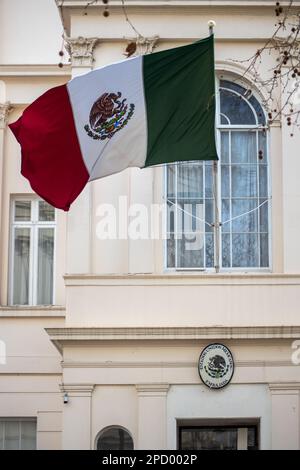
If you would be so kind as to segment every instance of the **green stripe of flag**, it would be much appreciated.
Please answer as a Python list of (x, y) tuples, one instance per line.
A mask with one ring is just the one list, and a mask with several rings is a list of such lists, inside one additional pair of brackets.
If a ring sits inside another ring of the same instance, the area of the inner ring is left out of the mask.
[(143, 68), (148, 134), (146, 166), (182, 161), (203, 160), (218, 160), (215, 142), (215, 83), (214, 60), (214, 44), (213, 35), (192, 44), (144, 56)]

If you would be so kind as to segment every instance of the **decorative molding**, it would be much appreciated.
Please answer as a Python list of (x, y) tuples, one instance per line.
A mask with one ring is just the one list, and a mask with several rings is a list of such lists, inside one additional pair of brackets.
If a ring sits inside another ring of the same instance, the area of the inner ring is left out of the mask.
[(281, 128), (282, 126), (281, 120), (279, 119), (275, 119), (277, 120), (274, 120), (270, 123), (268, 124), (270, 129), (275, 128)]
[(156, 35), (152, 37), (140, 37), (136, 40), (137, 46), (137, 50), (139, 55), (143, 55), (152, 53), (155, 48), (157, 47), (159, 39), (159, 35)]
[(170, 386), (169, 384), (150, 383), (152, 384), (137, 384), (136, 387), (137, 392), (139, 397), (166, 397)]
[[(123, 368), (135, 369), (136, 368), (176, 368), (193, 368), (197, 367), (197, 362), (187, 361), (164, 361), (166, 362), (158, 361), (142, 361), (128, 362), (114, 361), (92, 362), (68, 361), (62, 361), (61, 363), (62, 369), (77, 368), (95, 368), (97, 369), (102, 368), (106, 369)], [(297, 367), (289, 361), (276, 361), (251, 360), (247, 361), (235, 361), (235, 368), (250, 368), (257, 367), (261, 368), (272, 367)]]
[(0, 103), (0, 129), (4, 129), (6, 127), (7, 123), (8, 116), (10, 112), (11, 112), (13, 108), (10, 103), (11, 102), (7, 102), (3, 103)]
[(271, 394), (279, 395), (292, 394), (296, 394), (296, 395), (300, 393), (300, 382), (296, 383), (295, 382), (291, 382), (283, 383), (285, 382), (281, 383), (271, 383), (270, 382), (269, 387)]
[(133, 55), (133, 56), (137, 56), (151, 54), (157, 46), (160, 39), (161, 38), (157, 35), (150, 37), (146, 37), (140, 36), (137, 38), (125, 38), (127, 39), (129, 43), (134, 42), (135, 42), (137, 47), (136, 51)]
[(300, 326), (251, 326), (237, 327), (170, 327), (126, 328), (48, 328), (45, 329), (53, 343), (62, 354), (64, 343), (71, 341), (79, 344), (83, 341), (87, 342), (94, 341), (127, 341), (138, 340), (149, 341), (158, 340), (162, 341), (171, 340), (203, 340), (207, 341), (224, 339), (228, 340), (236, 339), (240, 340), (247, 339), (296, 339), (300, 338)]
[(94, 60), (93, 52), (96, 45), (101, 39), (95, 37), (91, 38), (85, 38), (80, 36), (76, 38), (65, 38), (66, 42), (66, 49), (69, 54), (71, 58), (71, 62), (73, 67), (92, 67)]
[(92, 384), (67, 384), (63, 383), (59, 385), (62, 394), (67, 393), (71, 397), (91, 397), (93, 391), (96, 385)]

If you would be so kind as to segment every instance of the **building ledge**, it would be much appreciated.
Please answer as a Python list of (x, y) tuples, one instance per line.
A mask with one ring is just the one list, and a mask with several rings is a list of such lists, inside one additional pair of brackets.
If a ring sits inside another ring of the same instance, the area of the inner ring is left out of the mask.
[(169, 340), (209, 340), (252, 339), (298, 339), (300, 336), (300, 326), (261, 326), (241, 327), (237, 326), (229, 327), (217, 326), (219, 327), (166, 327), (132, 328), (56, 328), (46, 328), (45, 330), (54, 344), (61, 353), (65, 344), (69, 342), (120, 341), (126, 341), (139, 340), (146, 341)]
[(7, 318), (12, 317), (17, 317), (15, 318), (24, 317), (60, 317), (64, 318), (65, 316), (66, 310), (64, 306), (0, 306), (0, 318), (3, 317)]
[(98, 286), (145, 286), (158, 285), (162, 286), (173, 285), (197, 285), (201, 286), (208, 285), (228, 285), (232, 286), (239, 285), (300, 285), (300, 274), (276, 274), (268, 272), (253, 272), (241, 273), (243, 272), (212, 273), (184, 271), (171, 271), (161, 274), (78, 274), (74, 275), (70, 274), (64, 276), (66, 286)]

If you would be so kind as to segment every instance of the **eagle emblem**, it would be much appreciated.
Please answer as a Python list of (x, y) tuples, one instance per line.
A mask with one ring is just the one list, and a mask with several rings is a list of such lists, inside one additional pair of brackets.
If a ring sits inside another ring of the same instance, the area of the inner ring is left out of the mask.
[(206, 372), (210, 377), (215, 378), (221, 378), (225, 376), (229, 369), (229, 367), (226, 363), (225, 359), (221, 356), (219, 355), (215, 355), (209, 360), (207, 368), (206, 365), (204, 368)]
[(128, 104), (126, 98), (122, 99), (122, 92), (112, 93), (105, 92), (94, 103), (90, 111), (89, 120), (89, 124), (85, 124), (84, 128), (90, 138), (101, 140), (111, 139), (115, 133), (121, 130), (126, 125), (133, 115), (135, 106), (133, 103)]

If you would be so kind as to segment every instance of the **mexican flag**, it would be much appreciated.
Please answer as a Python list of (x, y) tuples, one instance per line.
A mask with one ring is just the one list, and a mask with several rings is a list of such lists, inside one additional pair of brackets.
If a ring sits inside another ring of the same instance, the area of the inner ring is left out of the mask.
[(29, 181), (34, 191), (55, 207), (67, 210), (89, 181), (117, 173), (129, 167), (145, 167), (183, 161), (214, 160), (218, 159), (215, 144), (215, 89), (213, 36), (191, 44), (148, 55), (131, 58), (97, 69), (73, 79), (66, 84), (49, 90), (27, 107), (20, 118), (9, 126), (21, 146), (22, 154), (21, 172)]

